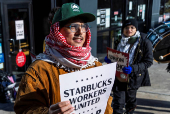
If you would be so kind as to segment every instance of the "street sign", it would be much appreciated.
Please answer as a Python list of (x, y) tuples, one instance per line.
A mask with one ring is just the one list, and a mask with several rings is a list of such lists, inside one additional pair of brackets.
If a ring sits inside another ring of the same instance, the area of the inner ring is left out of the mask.
[(16, 40), (20, 40), (25, 38), (24, 35), (24, 21), (22, 20), (18, 20), (16, 21), (15, 22), (16, 36)]
[(23, 67), (24, 66), (26, 61), (26, 57), (24, 53), (21, 51), (17, 54), (16, 59), (16, 63), (18, 67)]

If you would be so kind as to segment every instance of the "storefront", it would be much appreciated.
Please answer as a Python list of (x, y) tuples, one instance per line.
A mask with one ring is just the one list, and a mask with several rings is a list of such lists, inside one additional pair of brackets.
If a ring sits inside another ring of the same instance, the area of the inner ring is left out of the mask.
[[(43, 51), (43, 42), (45, 38), (45, 36), (49, 34), (50, 26), (48, 22), (48, 15), (52, 8), (56, 7), (58, 3), (62, 4), (61, 1), (52, 0), (50, 1), (45, 0), (41, 1), (25, 0), (0, 0), (0, 70), (2, 70), (6, 72), (15, 74), (16, 75), (23, 74), (31, 63), (31, 59), (30, 52), (34, 54), (42, 53)], [(65, 0), (65, 2), (69, 2), (67, 1)], [(75, 2), (77, 1), (73, 1), (71, 2)]]
[[(169, 0), (93, 0), (86, 2), (88, 1), (82, 0), (72, 0), (68, 2), (71, 2), (73, 2), (79, 4), (85, 12), (90, 12), (96, 15), (97, 18), (95, 22), (89, 24), (93, 27), (91, 27), (92, 35), (92, 44), (91, 42), (92, 51), (93, 55), (98, 57), (102, 63), (103, 59), (106, 54), (106, 49), (107, 47), (116, 48), (117, 44), (117, 38), (118, 40), (121, 36), (121, 30), (122, 24), (124, 20), (133, 18), (137, 20), (139, 25), (139, 31), (146, 33), (148, 32), (150, 28), (154, 28), (156, 26), (161, 22), (166, 21), (169, 17)], [(58, 1), (60, 0), (54, 0), (53, 3), (54, 3), (53, 7), (59, 6), (57, 7), (59, 7), (64, 3), (65, 3), (69, 1), (67, 0)], [(97, 33), (96, 31), (97, 28)]]
[(132, 18), (137, 20), (138, 21), (139, 31), (146, 33), (148, 33), (151, 28), (153, 29), (161, 24), (166, 21), (170, 21), (170, 0), (98, 0), (97, 19), (97, 56), (102, 59), (99, 60), (102, 61), (106, 55), (106, 48), (109, 47), (115, 49), (117, 45), (117, 41), (121, 36), (121, 32), (122, 22), (126, 19), (130, 19)]
[(158, 21), (159, 23), (162, 22), (169, 21), (170, 19), (170, 0), (161, 0), (160, 4), (160, 8)]
[[(116, 42), (121, 36), (121, 30), (122, 24), (125, 19), (137, 19), (137, 20), (139, 24), (139, 31), (144, 32), (146, 33), (149, 29), (151, 26), (151, 24), (149, 24), (151, 21), (151, 16), (152, 6), (152, 1), (150, 0), (107, 0), (98, 0), (97, 19), (97, 52), (98, 56), (106, 56), (106, 49), (107, 47), (116, 48), (117, 45)], [(102, 57), (101, 61), (103, 59)]]
[[(30, 52), (37, 54), (43, 52), (43, 43), (45, 36), (49, 34), (50, 25), (48, 22), (48, 15), (51, 9), (55, 7), (61, 7), (63, 3), (73, 2), (80, 5), (84, 12), (89, 12), (94, 14), (98, 18), (93, 22), (89, 23), (91, 27), (92, 37), (91, 44), (92, 50), (92, 54), (98, 57), (101, 62), (106, 55), (106, 47), (116, 48), (116, 40), (121, 37), (121, 31), (122, 23), (125, 19), (136, 18), (139, 24), (139, 31), (147, 33), (149, 29), (154, 27), (160, 23), (168, 20), (170, 17), (169, 11), (170, 7), (170, 0), (88, 0), (88, 2), (85, 0), (42, 0), (41, 2), (37, 0), (0, 0), (0, 60), (0, 68), (8, 72), (13, 73), (21, 73), (25, 71), (27, 67), (31, 64)], [(26, 61), (23, 67), (18, 67), (16, 60), (16, 56), (18, 53), (20, 49), (26, 56)]]
[[(32, 9), (32, 5), (30, 0), (5, 0), (1, 0), (0, 3), (1, 14), (0, 29), (1, 27), (0, 34), (0, 48), (1, 52), (4, 56), (4, 61), (0, 63), (0, 69), (1, 69), (9, 73), (20, 73), (25, 71), (26, 67), (30, 64), (31, 60), (30, 61), (29, 51), (31, 51), (34, 49), (33, 38), (34, 40), (33, 33), (33, 25), (32, 21), (30, 21), (32, 18), (32, 13), (31, 15)], [(23, 67), (18, 67), (17, 63), (16, 62), (17, 57), (16, 59), (17, 54), (21, 51), (21, 49), (25, 56), (21, 56), (21, 59), (19, 56), (19, 59), (22, 60), (18, 62), (22, 62), (25, 63), (21, 66)], [(22, 58), (22, 57), (26, 57), (26, 59)]]

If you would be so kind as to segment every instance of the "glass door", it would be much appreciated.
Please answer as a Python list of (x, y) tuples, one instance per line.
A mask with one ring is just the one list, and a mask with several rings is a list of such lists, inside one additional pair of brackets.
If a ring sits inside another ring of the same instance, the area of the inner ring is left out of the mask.
[[(21, 4), (7, 4), (5, 8), (6, 14), (7, 14), (5, 18), (7, 27), (6, 31), (7, 33), (6, 37), (7, 53), (8, 59), (7, 57), (6, 63), (8, 72), (10, 72), (14, 74), (19, 74), (25, 72), (27, 68), (30, 64), (31, 63), (31, 59), (29, 53), (30, 47), (32, 47), (30, 43), (31, 38), (30, 31), (30, 19), (31, 19), (29, 15), (30, 15), (29, 8), (30, 8), (28, 3), (25, 3)], [(16, 57), (19, 52), (23, 52), (24, 53), (26, 57), (26, 61), (24, 65), (22, 66), (18, 65), (16, 62)]]
[(115, 49), (117, 45), (116, 43), (119, 39), (121, 36), (121, 30), (123, 17), (124, 5), (124, 0), (98, 0), (97, 18), (97, 52), (99, 56), (105, 54), (106, 56), (107, 51), (107, 47), (109, 47), (113, 49)]
[(147, 1), (149, 0), (128, 0), (127, 7), (127, 14), (126, 19), (136, 19), (138, 22), (139, 28), (138, 26), (139, 30), (139, 31), (143, 32), (147, 32), (145, 31), (146, 29), (146, 20), (147, 6)]

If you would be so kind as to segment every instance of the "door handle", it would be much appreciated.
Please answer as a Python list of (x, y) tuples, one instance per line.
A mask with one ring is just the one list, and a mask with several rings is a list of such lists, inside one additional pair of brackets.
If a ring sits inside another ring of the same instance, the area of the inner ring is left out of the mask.
[(13, 48), (11, 52), (10, 50), (10, 54), (14, 54), (15, 50), (15, 43), (14, 39), (10, 39), (8, 40), (11, 44), (12, 42), (12, 46)]

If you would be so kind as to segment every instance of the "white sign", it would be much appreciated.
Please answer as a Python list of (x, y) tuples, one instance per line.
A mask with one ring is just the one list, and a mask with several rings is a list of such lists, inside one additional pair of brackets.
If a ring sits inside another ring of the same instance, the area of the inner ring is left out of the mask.
[(107, 8), (106, 11), (106, 23), (105, 27), (107, 28), (110, 27), (110, 8)]
[(105, 25), (106, 17), (106, 10), (104, 9), (100, 9), (100, 25)]
[(129, 10), (132, 10), (132, 1), (129, 1)]
[(15, 22), (16, 36), (16, 40), (24, 39), (25, 38), (24, 35), (24, 21), (22, 20), (18, 20), (16, 21)]
[(108, 99), (110, 95), (112, 87), (114, 83), (115, 77), (116, 67), (116, 63), (113, 63), (109, 64), (93, 68), (75, 72), (61, 75), (59, 76), (60, 84), (60, 89), (61, 101), (64, 101), (69, 100), (71, 103), (73, 107), (74, 105), (75, 111), (72, 113), (81, 114), (104, 114), (107, 104)]

